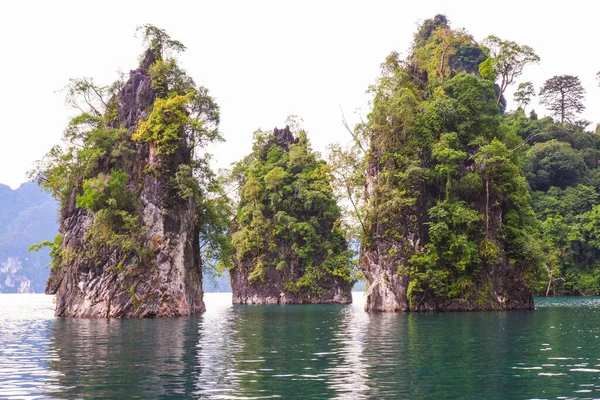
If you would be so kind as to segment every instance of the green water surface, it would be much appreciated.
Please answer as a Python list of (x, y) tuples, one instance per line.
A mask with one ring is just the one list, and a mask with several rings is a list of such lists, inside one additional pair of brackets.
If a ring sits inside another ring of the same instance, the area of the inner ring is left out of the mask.
[(342, 306), (231, 306), (228, 294), (206, 294), (207, 314), (187, 318), (142, 320), (53, 319), (47, 297), (27, 295), (0, 295), (0, 313), (0, 398), (290, 398), (473, 399), (519, 399), (600, 398), (600, 298), (536, 299), (536, 311), (414, 314), (368, 314), (363, 312), (361, 294), (356, 292), (354, 305)]

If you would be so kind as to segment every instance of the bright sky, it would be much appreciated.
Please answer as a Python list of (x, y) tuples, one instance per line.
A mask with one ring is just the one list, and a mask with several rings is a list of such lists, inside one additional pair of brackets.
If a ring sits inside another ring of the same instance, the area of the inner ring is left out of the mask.
[[(531, 46), (542, 59), (539, 65), (527, 67), (520, 81), (533, 81), (537, 91), (545, 80), (555, 75), (569, 74), (579, 76), (587, 91), (587, 110), (582, 117), (597, 123), (600, 119), (594, 112), (600, 106), (600, 90), (594, 76), (600, 68), (600, 54), (595, 50), (598, 10), (594, 1), (505, 1), (491, 4), (479, 1), (309, 1), (138, 1), (32, 1), (20, 0), (0, 3), (0, 42), (3, 57), (0, 66), (0, 182), (15, 187), (26, 180), (25, 172), (54, 145), (58, 143), (71, 111), (66, 108), (60, 91), (71, 77), (93, 77), (98, 84), (111, 83), (117, 76), (117, 71), (127, 72), (136, 67), (142, 48), (141, 40), (134, 36), (136, 26), (150, 23), (166, 30), (172, 37), (184, 43), (189, 50), (180, 58), (181, 64), (197, 82), (207, 87), (221, 107), (221, 130), (227, 142), (214, 147), (216, 166), (227, 167), (250, 151), (253, 131), (259, 128), (270, 129), (282, 125), (288, 115), (301, 115), (314, 148), (325, 154), (326, 145), (333, 142), (349, 142), (349, 136), (341, 123), (342, 109), (352, 126), (358, 119), (355, 110), (361, 107), (363, 116), (368, 113), (366, 88), (379, 76), (379, 65), (393, 49), (406, 54), (418, 23), (439, 13), (447, 14), (453, 28), (465, 27), (478, 41), (490, 34)], [(510, 101), (517, 85), (506, 90)], [(546, 112), (534, 104), (538, 115)]]

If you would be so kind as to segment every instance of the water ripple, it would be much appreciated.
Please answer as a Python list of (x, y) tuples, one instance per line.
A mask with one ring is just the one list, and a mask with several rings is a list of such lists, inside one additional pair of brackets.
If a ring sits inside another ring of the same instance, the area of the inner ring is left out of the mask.
[(433, 398), (587, 398), (600, 396), (600, 326), (597, 322), (598, 298), (564, 299), (538, 299), (536, 312), (487, 313), (369, 314), (363, 312), (361, 294), (355, 294), (355, 304), (344, 306), (275, 306), (253, 307), (231, 306), (229, 294), (207, 294), (206, 299), (208, 311), (203, 315), (189, 318), (144, 320), (81, 320), (52, 318), (51, 297), (30, 295), (0, 295), (0, 398), (182, 398), (249, 399), (284, 398), (333, 398), (337, 399), (392, 398), (428, 399)]

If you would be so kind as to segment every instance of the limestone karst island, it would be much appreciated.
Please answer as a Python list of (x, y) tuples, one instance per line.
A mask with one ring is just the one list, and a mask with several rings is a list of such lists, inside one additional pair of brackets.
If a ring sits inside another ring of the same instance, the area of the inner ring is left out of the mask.
[[(381, 63), (381, 74), (368, 89), (372, 100), (368, 112), (355, 127), (343, 121), (348, 131), (347, 144), (331, 144), (325, 157), (311, 148), (310, 136), (328, 133), (305, 130), (297, 118), (290, 118), (286, 125), (254, 132), (253, 147), (226, 171), (216, 172), (207, 149), (224, 140), (219, 130), (220, 110), (215, 99), (182, 68), (178, 56), (186, 47), (152, 24), (140, 28), (145, 46), (138, 66), (110, 85), (100, 85), (90, 78), (72, 79), (67, 90), (67, 103), (78, 111), (64, 130), (63, 143), (52, 148), (30, 174), (60, 204), (59, 233), (53, 240), (33, 246), (33, 251), (49, 245), (52, 261), (45, 293), (56, 294), (56, 315), (68, 317), (172, 317), (204, 312), (202, 275), (229, 275), (235, 305), (352, 303), (352, 287), (361, 280), (366, 284), (365, 312), (477, 311), (534, 309), (534, 295), (565, 294), (600, 294), (600, 286), (595, 261), (600, 255), (599, 140), (578, 117), (584, 108), (584, 90), (577, 76), (552, 76), (540, 89), (520, 80), (523, 71), (541, 60), (532, 47), (491, 36), (477, 42), (466, 30), (453, 28), (443, 14), (422, 22), (405, 57), (394, 51)], [(538, 91), (540, 101), (552, 115), (542, 118), (527, 108)], [(506, 98), (513, 95), (518, 108), (509, 111)]]

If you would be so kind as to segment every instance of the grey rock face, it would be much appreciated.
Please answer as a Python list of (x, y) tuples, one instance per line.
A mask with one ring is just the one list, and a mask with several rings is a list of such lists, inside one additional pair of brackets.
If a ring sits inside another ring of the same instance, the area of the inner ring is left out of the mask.
[(152, 105), (156, 97), (152, 87), (152, 79), (147, 70), (156, 60), (151, 51), (147, 51), (139, 69), (131, 71), (129, 79), (121, 90), (118, 97), (119, 106), (118, 112), (119, 117), (118, 122), (128, 129), (133, 128), (137, 125), (139, 119), (143, 119), (148, 115), (147, 107)]
[[(140, 219), (146, 247), (152, 250), (152, 255), (148, 261), (139, 265), (129, 265), (123, 258), (118, 249), (104, 250), (95, 258), (85, 255), (92, 249), (84, 239), (95, 217), (91, 211), (76, 207), (77, 190), (73, 192), (69, 201), (61, 211), (60, 231), (63, 235), (63, 245), (70, 257), (63, 257), (63, 265), (51, 271), (45, 293), (56, 294), (56, 315), (74, 317), (167, 317), (187, 315), (204, 311), (200, 254), (196, 216), (196, 205), (194, 201), (179, 199), (170, 187), (169, 182), (173, 172), (166, 172), (156, 175), (144, 173), (144, 168), (157, 162), (156, 150), (151, 143), (137, 143), (137, 153), (124, 162), (123, 168), (130, 176), (128, 187), (138, 198), (138, 205), (135, 213)], [(132, 135), (135, 131), (138, 120), (146, 118), (156, 96), (152, 90), (151, 77), (146, 69), (153, 63), (153, 56), (148, 52), (139, 69), (130, 72), (130, 77), (118, 95), (118, 124), (128, 129)], [(181, 153), (172, 155), (179, 160), (189, 160), (190, 156), (182, 149)], [(169, 164), (172, 160), (164, 159), (164, 163)]]
[(246, 266), (236, 263), (236, 267), (230, 271), (231, 286), (233, 295), (232, 300), (233, 304), (256, 305), (261, 305), (278, 304), (282, 305), (289, 304), (352, 304), (351, 285), (342, 279), (332, 279), (331, 281), (322, 283), (323, 293), (319, 296), (309, 293), (302, 292), (294, 293), (289, 292), (283, 289), (285, 283), (294, 272), (293, 268), (278, 271), (272, 267), (267, 271), (264, 281), (249, 283), (248, 278), (251, 270), (250, 266)]
[(278, 145), (282, 147), (285, 151), (289, 150), (289, 145), (298, 143), (298, 139), (294, 137), (288, 125), (282, 129), (274, 128), (274, 136)]
[(379, 244), (374, 248), (369, 249), (361, 248), (360, 259), (361, 265), (364, 274), (369, 284), (365, 305), (365, 311), (372, 312), (388, 312), (409, 311), (409, 306), (407, 298), (408, 278), (407, 276), (397, 274), (396, 269), (397, 262), (396, 257), (391, 256), (387, 250), (398, 246), (394, 243), (384, 243)]
[[(402, 274), (398, 274), (397, 265), (406, 265), (414, 247), (404, 248), (399, 240), (379, 240), (369, 246), (361, 245), (359, 263), (369, 285), (365, 305), (365, 311), (372, 312), (388, 312), (409, 311), (409, 306), (407, 298), (408, 277)], [(375, 162), (370, 162), (367, 168), (367, 176), (365, 184), (366, 199), (373, 199), (378, 181), (378, 170)], [(403, 230), (406, 235), (414, 237), (415, 224), (406, 223)], [(375, 228), (378, 233), (383, 230), (382, 226), (376, 225)]]

